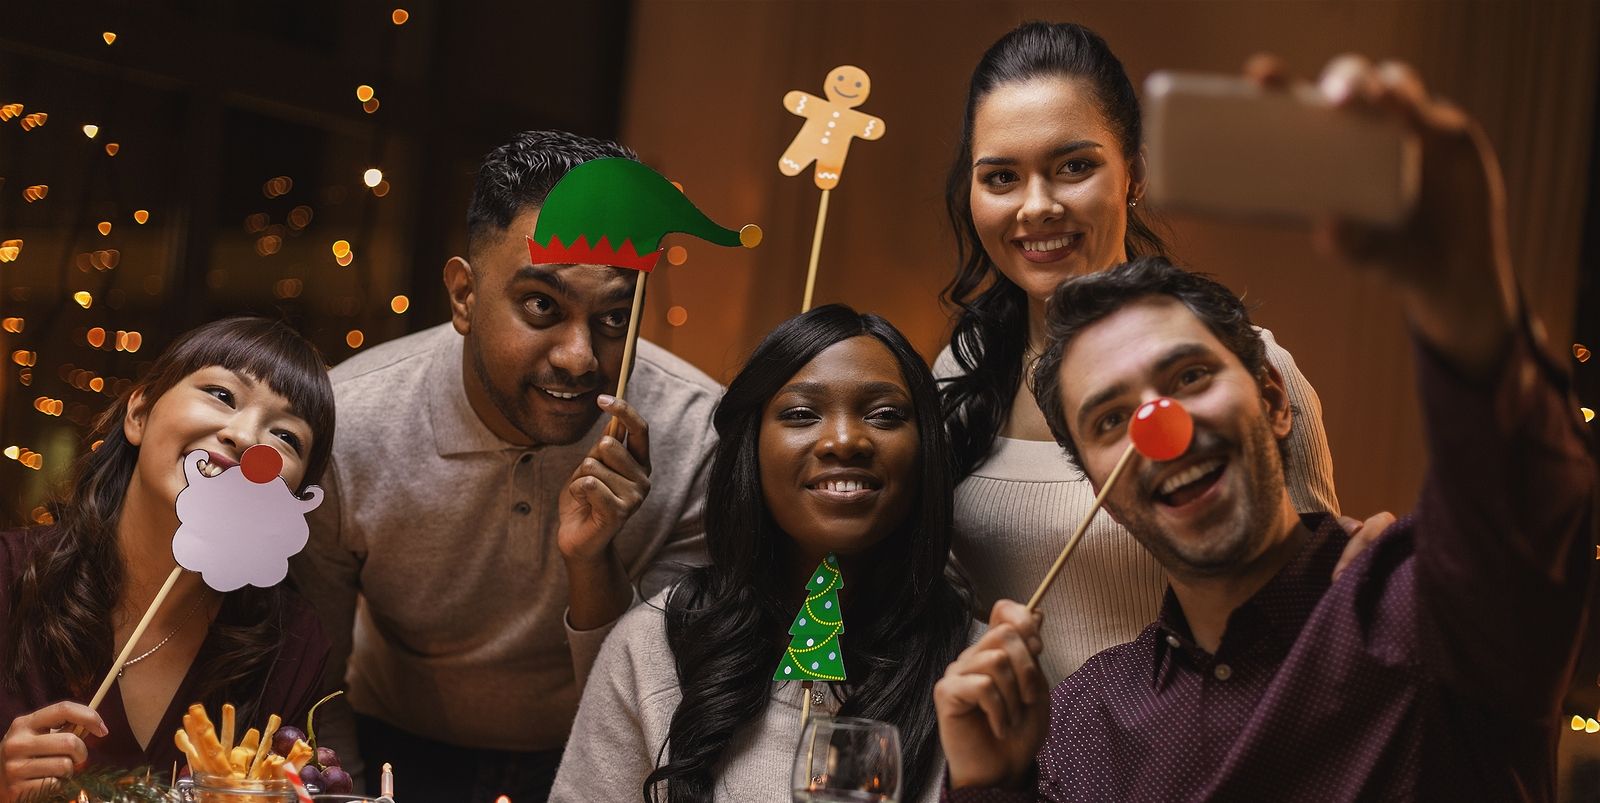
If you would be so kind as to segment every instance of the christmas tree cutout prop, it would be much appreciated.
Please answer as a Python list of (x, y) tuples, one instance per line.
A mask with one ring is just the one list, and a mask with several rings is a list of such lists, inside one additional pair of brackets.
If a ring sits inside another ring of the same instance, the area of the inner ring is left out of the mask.
[(807, 597), (789, 630), (791, 641), (774, 675), (774, 681), (845, 681), (846, 677), (839, 636), (844, 631), (838, 592), (844, 585), (836, 557), (830, 553), (813, 573), (807, 588)]

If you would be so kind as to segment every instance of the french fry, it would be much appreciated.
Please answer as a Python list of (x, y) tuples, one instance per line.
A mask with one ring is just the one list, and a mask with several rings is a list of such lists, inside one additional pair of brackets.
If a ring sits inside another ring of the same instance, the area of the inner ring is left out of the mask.
[(230, 703), (225, 703), (222, 707), (222, 728), (220, 738), (220, 743), (224, 752), (230, 752), (234, 746), (233, 742), (236, 722), (236, 708)]
[(204, 746), (204, 741), (200, 734), (204, 730), (192, 707), (189, 712), (183, 715), (184, 734), (194, 750), (191, 761), (192, 768), (197, 772), (212, 774), (217, 772), (216, 766), (212, 763), (211, 756)]
[(264, 759), (268, 755), (270, 746), (274, 736), (281, 723), (281, 718), (276, 713), (269, 716), (267, 725), (259, 740), (255, 758), (247, 772), (247, 777), (254, 778), (262, 777), (257, 772)]
[(252, 727), (246, 731), (239, 743), (238, 747), (242, 747), (246, 748), (250, 751), (252, 762), (260, 741), (260, 731)]
[(254, 756), (254, 751), (241, 745), (232, 749), (229, 754), (229, 761), (232, 772), (244, 777), (247, 773)]
[(230, 770), (228, 764), (227, 753), (220, 741), (214, 726), (209, 719), (203, 707), (197, 704), (191, 707), (191, 711), (197, 711), (196, 717), (200, 724), (199, 738), (195, 744), (208, 754), (208, 758), (212, 763), (215, 773), (226, 775)]
[(287, 762), (292, 764), (298, 768), (303, 767), (307, 761), (313, 756), (314, 752), (307, 742), (303, 740), (297, 740), (285, 758)]
[(193, 771), (198, 772), (203, 770), (204, 764), (199, 752), (192, 743), (185, 730), (179, 730), (175, 732), (174, 739), (176, 745), (187, 757)]
[(281, 774), (281, 769), (285, 761), (283, 757), (274, 754), (270, 754), (263, 759), (250, 776), (256, 779), (275, 778)]

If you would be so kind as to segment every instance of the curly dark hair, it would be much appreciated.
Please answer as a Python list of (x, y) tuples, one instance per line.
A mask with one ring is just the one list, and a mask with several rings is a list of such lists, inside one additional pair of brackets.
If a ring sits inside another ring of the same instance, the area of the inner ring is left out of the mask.
[(602, 158), (624, 158), (637, 160), (637, 154), (629, 148), (611, 141), (551, 130), (533, 130), (519, 133), (515, 138), (487, 154), (479, 167), (467, 213), (469, 250), (474, 249), (484, 236), (507, 229), (518, 213), (528, 206), (541, 206), (556, 183), (569, 171), (581, 163)]
[(1170, 296), (1185, 305), (1241, 362), (1252, 377), (1260, 378), (1268, 371), (1265, 343), (1249, 318), (1248, 308), (1229, 288), (1204, 275), (1176, 267), (1163, 257), (1138, 258), (1106, 271), (1075, 277), (1061, 284), (1053, 293), (1047, 309), (1047, 346), (1032, 368), (1029, 385), (1057, 442), (1078, 465), (1082, 465), (1060, 398), (1060, 367), (1067, 348), (1078, 333), (1137, 299), (1158, 295)]

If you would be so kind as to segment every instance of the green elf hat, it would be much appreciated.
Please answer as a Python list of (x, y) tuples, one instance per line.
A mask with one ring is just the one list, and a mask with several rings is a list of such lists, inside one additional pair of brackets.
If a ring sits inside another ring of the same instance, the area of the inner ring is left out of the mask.
[(838, 592), (844, 585), (837, 558), (830, 553), (812, 574), (808, 582), (806, 600), (789, 628), (791, 639), (773, 676), (773, 681), (843, 681), (847, 679), (839, 637), (844, 628)]
[(721, 246), (754, 248), (762, 239), (762, 230), (752, 223), (736, 231), (719, 226), (700, 211), (676, 186), (645, 164), (623, 158), (604, 158), (585, 162), (572, 169), (553, 187), (539, 213), (534, 233), (528, 240), (532, 264), (583, 264), (621, 267), (650, 272), (661, 255), (660, 239), (669, 232), (687, 233)]

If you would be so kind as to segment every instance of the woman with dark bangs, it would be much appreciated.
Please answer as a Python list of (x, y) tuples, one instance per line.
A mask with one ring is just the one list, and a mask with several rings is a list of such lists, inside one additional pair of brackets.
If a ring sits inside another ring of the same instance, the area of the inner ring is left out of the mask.
[(333, 394), (320, 353), (283, 322), (243, 317), (212, 322), (182, 336), (158, 358), (146, 376), (101, 416), (91, 437), (102, 441), (79, 461), (66, 498), (53, 505), (54, 525), (0, 533), (0, 722), (9, 724), (0, 746), (0, 803), (8, 803), (88, 764), (127, 768), (150, 766), (161, 772), (182, 758), (172, 738), (188, 705), (202, 700), (213, 713), (226, 701), (238, 707), (238, 722), (262, 724), (270, 713), (300, 722), (316, 694), (328, 646), (312, 611), (282, 587), (216, 593), (195, 573), (183, 572), (96, 714), (85, 705), (174, 565), (171, 541), (179, 525), (174, 501), (186, 484), (182, 458), (198, 448), (209, 452), (201, 471), (209, 475), (236, 464), (247, 447), (269, 443), (283, 458), (282, 478), (299, 493), (318, 479), (327, 461), (334, 433)]
[(932, 699), (933, 685), (976, 632), (965, 585), (947, 575), (953, 475), (933, 379), (924, 362), (899, 332), (881, 318), (832, 304), (787, 320), (765, 339), (729, 387), (713, 419), (720, 439), (710, 476), (705, 533), (711, 564), (691, 570), (677, 585), (626, 615), (609, 636), (586, 687), (551, 800), (723, 801), (789, 801), (791, 764), (801, 735), (802, 685), (772, 682), (812, 571), (832, 552), (843, 573), (841, 645), (848, 681), (815, 688), (813, 714), (864, 717), (896, 724), (904, 747), (904, 801), (937, 800), (943, 763)]

